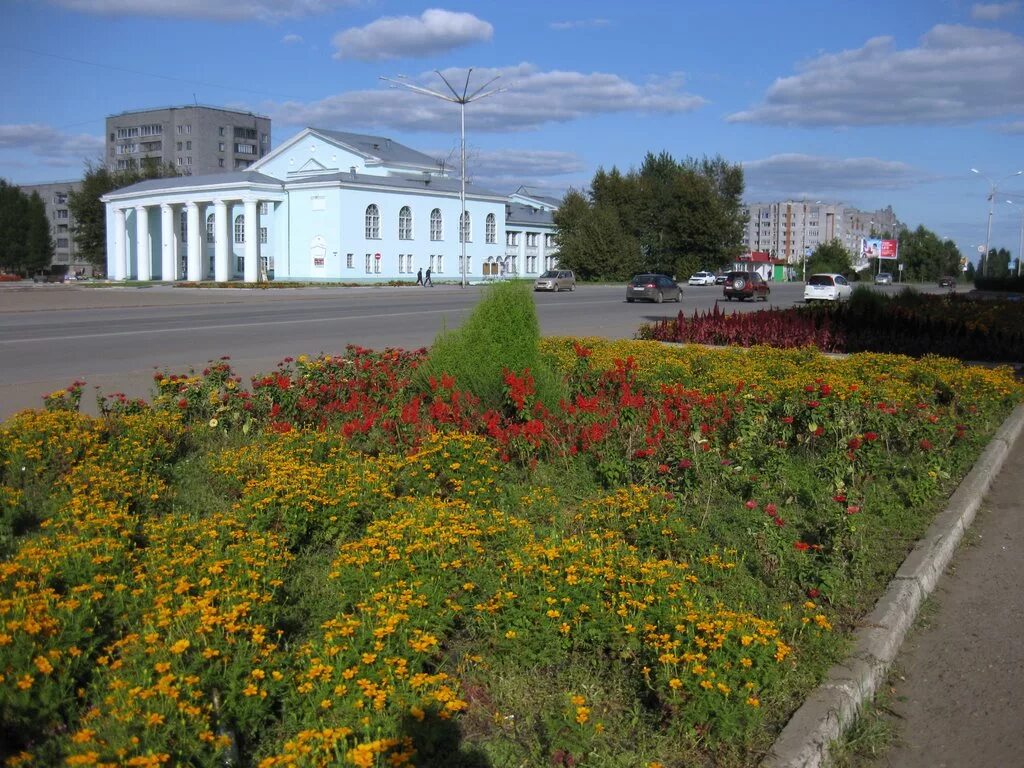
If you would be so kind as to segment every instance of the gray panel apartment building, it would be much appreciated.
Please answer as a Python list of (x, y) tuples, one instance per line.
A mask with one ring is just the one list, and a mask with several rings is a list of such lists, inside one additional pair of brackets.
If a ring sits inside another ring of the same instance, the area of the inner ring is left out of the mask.
[(270, 151), (271, 133), (271, 119), (252, 113), (197, 105), (126, 112), (106, 118), (106, 165), (112, 171), (137, 168), (145, 158), (157, 163), (173, 165), (182, 175), (197, 175), (243, 170)]
[(81, 273), (88, 276), (92, 274), (92, 265), (78, 259), (73, 234), (73, 219), (68, 204), (70, 192), (80, 189), (81, 181), (67, 181), (28, 185), (18, 185), (25, 194), (30, 195), (34, 192), (39, 194), (44, 204), (55, 248), (52, 264), (66, 266), (71, 273)]

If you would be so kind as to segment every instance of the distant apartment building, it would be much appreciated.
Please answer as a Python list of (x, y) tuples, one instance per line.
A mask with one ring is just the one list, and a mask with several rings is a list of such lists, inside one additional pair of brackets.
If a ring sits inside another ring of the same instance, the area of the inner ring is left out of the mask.
[(143, 161), (172, 165), (183, 175), (204, 175), (244, 170), (270, 152), (271, 118), (246, 112), (197, 105), (126, 112), (106, 117), (106, 166), (113, 171), (139, 167)]
[(857, 253), (861, 238), (874, 234), (880, 236), (894, 236), (901, 225), (891, 207), (874, 211), (863, 211), (837, 203), (831, 203), (787, 200), (779, 202), (749, 204), (745, 207), (749, 217), (745, 234), (745, 246), (747, 251), (768, 253), (775, 259), (794, 265), (799, 264), (821, 244), (837, 238), (851, 255)]
[(19, 185), (21, 190), (26, 194), (38, 193), (43, 201), (50, 226), (55, 248), (52, 265), (68, 266), (68, 272), (84, 274), (88, 276), (92, 274), (92, 265), (78, 258), (74, 237), (74, 219), (68, 204), (71, 192), (80, 190), (81, 181), (65, 181), (28, 185)]

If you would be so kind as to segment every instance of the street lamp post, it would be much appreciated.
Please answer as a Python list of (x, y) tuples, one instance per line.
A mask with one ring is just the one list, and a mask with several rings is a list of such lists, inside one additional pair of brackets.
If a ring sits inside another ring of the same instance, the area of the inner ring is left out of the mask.
[(501, 76), (496, 76), (470, 94), (469, 85), (473, 68), (469, 68), (466, 75), (466, 80), (461, 93), (455, 89), (440, 71), (435, 70), (452, 95), (414, 85), (403, 80), (394, 80), (383, 76), (379, 79), (392, 83), (392, 87), (401, 87), (416, 93), (427, 95), (460, 105), (460, 135), (461, 159), (460, 214), (458, 219), (459, 235), (461, 243), (461, 286), (466, 288), (466, 220), (468, 216), (465, 197), (466, 167), (465, 108), (468, 104), (504, 90), (499, 88), (484, 92), (486, 88), (496, 81)]
[(982, 275), (983, 277), (991, 271), (990, 264), (991, 233), (994, 210), (994, 201), (997, 190), (997, 185), (1005, 180), (1019, 175), (1024, 174), (1024, 169), (1017, 171), (998, 180), (994, 180), (981, 172), (975, 168), (970, 168), (971, 172), (979, 175), (986, 179), (990, 184), (990, 192), (988, 198), (990, 205), (988, 217), (984, 259), (984, 269)]
[(1024, 206), (1011, 200), (1005, 200), (1006, 203), (1017, 206), (1021, 212), (1021, 218), (1020, 237), (1018, 251), (1016, 271), (1017, 278), (1021, 276), (1021, 263), (1024, 258)]

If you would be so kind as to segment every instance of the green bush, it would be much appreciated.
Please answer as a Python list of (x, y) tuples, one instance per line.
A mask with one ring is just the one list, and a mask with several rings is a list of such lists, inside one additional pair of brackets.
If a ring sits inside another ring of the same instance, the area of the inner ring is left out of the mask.
[(438, 382), (443, 375), (454, 377), (456, 388), (471, 391), (485, 406), (501, 408), (505, 400), (504, 370), (521, 375), (527, 368), (533, 376), (538, 399), (549, 407), (555, 406), (563, 393), (560, 379), (542, 357), (539, 346), (540, 328), (528, 283), (511, 281), (498, 283), (486, 289), (479, 303), (459, 329), (439, 334), (425, 362), (420, 368), (420, 385), (427, 389), (431, 378)]

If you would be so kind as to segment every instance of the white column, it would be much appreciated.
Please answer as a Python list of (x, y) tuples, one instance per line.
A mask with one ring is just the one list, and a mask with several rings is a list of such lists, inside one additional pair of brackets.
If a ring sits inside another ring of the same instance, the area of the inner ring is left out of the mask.
[(115, 280), (124, 280), (127, 275), (127, 251), (126, 212), (124, 208), (115, 208), (114, 213), (114, 259), (111, 277)]
[(199, 208), (197, 202), (190, 202), (186, 204), (187, 216), (187, 280), (191, 282), (197, 282), (202, 279), (201, 264), (201, 253), (203, 237), (200, 221)]
[(245, 198), (244, 203), (244, 226), (245, 232), (244, 255), (244, 281), (250, 283), (257, 283), (259, 274), (258, 254), (259, 234), (258, 229), (257, 200), (253, 198)]
[(136, 214), (137, 254), (137, 280), (142, 281), (151, 281), (151, 252), (149, 234), (149, 221), (147, 207), (139, 205), (135, 209)]
[(174, 210), (170, 204), (161, 204), (161, 238), (162, 246), (161, 279), (165, 281), (172, 281), (176, 279), (175, 238), (174, 231)]
[(216, 282), (227, 282), (231, 275), (229, 256), (231, 251), (230, 228), (228, 224), (228, 210), (224, 200), (214, 200), (214, 210), (215, 218), (214, 225), (215, 243), (214, 278)]

